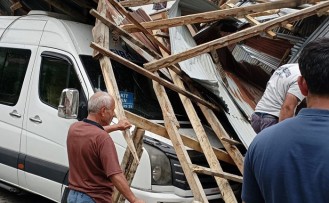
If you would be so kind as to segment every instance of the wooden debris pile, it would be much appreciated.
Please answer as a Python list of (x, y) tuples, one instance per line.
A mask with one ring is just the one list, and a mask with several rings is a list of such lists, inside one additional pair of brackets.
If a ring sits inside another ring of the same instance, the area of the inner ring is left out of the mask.
[[(230, 185), (230, 181), (242, 183), (244, 154), (255, 134), (250, 132), (246, 129), (251, 129), (248, 119), (262, 92), (260, 87), (266, 85), (266, 76), (270, 75), (271, 69), (267, 73), (253, 72), (248, 69), (256, 65), (262, 58), (265, 65), (271, 64), (267, 60), (271, 59), (270, 54), (277, 59), (273, 69), (286, 62), (293, 48), (286, 39), (279, 36), (288, 33), (295, 37), (301, 35), (301, 25), (305, 19), (328, 14), (329, 6), (329, 1), (305, 0), (250, 1), (228, 0), (211, 0), (212, 4), (216, 6), (216, 10), (168, 18), (167, 8), (150, 16), (139, 10), (132, 12), (128, 7), (139, 6), (155, 3), (166, 2), (166, 0), (127, 0), (118, 2), (114, 0), (71, 0), (67, 1), (51, 0), (41, 0), (37, 6), (44, 10), (66, 14), (80, 22), (89, 23), (96, 21), (93, 31), (94, 41), (90, 44), (94, 51), (94, 55), (100, 62), (107, 89), (116, 98), (116, 117), (121, 118), (126, 118), (137, 127), (132, 135), (127, 131), (123, 133), (128, 145), (122, 164), (127, 179), (131, 183), (142, 153), (143, 134), (146, 130), (171, 140), (176, 153), (194, 197), (195, 202), (209, 202), (197, 174), (204, 174), (213, 176), (224, 201), (228, 203), (239, 201)], [(164, 125), (160, 125), (123, 109), (118, 87), (112, 67), (111, 60), (116, 61), (128, 68), (152, 80), (153, 88), (163, 114)], [(185, 61), (197, 58), (204, 54), (210, 56), (218, 74), (221, 78), (219, 82), (220, 92), (225, 93), (226, 97), (215, 100), (211, 97), (206, 97), (208, 92), (190, 77), (182, 68), (180, 64)], [(114, 36), (119, 36), (124, 43), (146, 61), (142, 67), (124, 58), (109, 50), (110, 32)], [(172, 101), (168, 98), (168, 90), (176, 92), (179, 96), (190, 123), (194, 130), (196, 138), (180, 133), (180, 123), (175, 114)], [(175, 40), (170, 37), (169, 29), (179, 26), (184, 26), (197, 43), (194, 47), (174, 53), (170, 44)], [(0, 6), (0, 15), (24, 15), (31, 9), (32, 5), (23, 0), (3, 0)], [(239, 45), (253, 53), (260, 59), (254, 64), (238, 64), (231, 54), (237, 52), (235, 58), (239, 57), (242, 53), (235, 49)], [(192, 163), (188, 152), (187, 147), (203, 153), (210, 167), (199, 166)], [(210, 126), (223, 148), (214, 147), (206, 132), (205, 125)], [(223, 171), (222, 163), (232, 164), (239, 172), (234, 174)], [(279, 15), (281, 8), (294, 8), (295, 10), (284, 15)], [(230, 112), (233, 105), (241, 114), (240, 118)], [(233, 29), (222, 29), (228, 21), (231, 28), (239, 22), (243, 22)], [(116, 202), (121, 202), (125, 199), (116, 192), (114, 198)], [(260, 17), (278, 15), (263, 21)], [(252, 136), (245, 142), (242, 138), (248, 134)], [(265, 79), (258, 87), (254, 79), (259, 81)], [(226, 99), (231, 99), (231, 103), (225, 107)], [(265, 53), (266, 59), (263, 55), (259, 56), (260, 52)], [(285, 46), (275, 46), (276, 42)], [(275, 53), (273, 46), (279, 51)], [(300, 7), (306, 3), (309, 5)]]
[[(243, 165), (243, 156), (239, 146), (240, 142), (231, 138), (217, 116), (216, 112), (224, 111), (222, 106), (206, 101), (196, 84), (178, 65), (182, 61), (196, 57), (202, 54), (210, 53), (215, 63), (219, 63), (218, 56), (216, 50), (232, 45), (265, 33), (269, 39), (276, 39), (276, 34), (272, 29), (280, 27), (290, 31), (294, 31), (294, 23), (310, 16), (325, 14), (329, 8), (329, 1), (323, 1), (280, 17), (274, 18), (262, 23), (256, 20), (256, 17), (276, 13), (282, 7), (295, 8), (307, 1), (287, 0), (280, 0), (272, 2), (265, 2), (243, 7), (235, 7), (236, 1), (216, 1), (219, 5), (218, 10), (168, 19), (165, 11), (152, 16), (156, 20), (146, 17), (139, 19), (135, 14), (128, 11), (123, 7), (138, 1), (124, 1), (119, 3), (113, 0), (99, 0), (97, 11), (92, 9), (90, 13), (97, 19), (93, 34), (95, 39), (91, 46), (95, 51), (103, 56), (100, 60), (103, 72), (107, 79), (106, 83), (109, 91), (116, 96), (118, 104), (120, 101), (120, 97), (116, 86), (114, 78), (106, 75), (112, 75), (110, 59), (116, 61), (137, 72), (153, 80), (153, 87), (163, 112), (164, 127), (125, 111), (126, 115), (124, 115), (123, 109), (117, 109), (118, 117), (126, 117), (139, 128), (156, 133), (170, 139), (172, 142), (196, 202), (208, 202), (200, 181), (196, 174), (200, 173), (214, 176), (219, 189), (225, 202), (238, 202), (228, 180), (242, 183)], [(243, 18), (253, 25), (227, 35), (196, 46), (180, 53), (172, 54), (168, 43), (168, 27), (185, 26), (189, 27), (192, 35), (196, 35), (195, 25), (208, 24), (228, 17)], [(171, 102), (166, 94), (166, 88), (178, 93), (193, 128), (197, 136), (197, 141), (179, 133), (179, 122), (175, 116)], [(108, 31), (120, 36), (133, 50), (146, 60), (142, 67), (110, 51), (108, 45)], [(199, 166), (192, 163), (184, 145), (204, 153), (210, 168)], [(204, 118), (223, 145), (223, 149), (214, 149), (207, 137), (207, 134), (200, 119), (200, 113)], [(241, 175), (223, 172), (221, 165), (222, 161), (236, 165)], [(164, 78), (160, 71), (164, 71), (170, 74), (171, 82)], [(135, 171), (137, 164), (129, 170)], [(144, 40), (153, 45), (148, 47)], [(133, 172), (129, 171), (125, 172), (131, 176)], [(125, 163), (129, 162), (125, 156)], [(195, 26), (192, 30), (191, 25)], [(120, 197), (116, 196), (116, 200)]]

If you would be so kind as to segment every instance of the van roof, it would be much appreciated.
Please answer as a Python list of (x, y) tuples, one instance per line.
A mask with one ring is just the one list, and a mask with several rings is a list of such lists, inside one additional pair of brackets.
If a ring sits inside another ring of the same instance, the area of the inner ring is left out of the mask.
[(27, 16), (0, 16), (0, 43), (22, 44), (51, 47), (72, 53), (88, 55), (92, 55), (92, 50), (89, 46), (91, 41), (93, 40), (91, 31), (93, 26), (67, 20), (63, 20), (64, 16), (58, 16), (52, 17), (46, 12), (34, 12), (29, 13)]

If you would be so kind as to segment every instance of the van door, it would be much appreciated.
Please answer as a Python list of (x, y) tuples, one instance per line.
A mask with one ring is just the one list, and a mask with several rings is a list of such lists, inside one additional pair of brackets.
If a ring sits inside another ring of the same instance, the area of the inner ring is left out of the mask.
[(28, 189), (43, 195), (56, 201), (60, 201), (63, 183), (67, 183), (68, 161), (67, 157), (66, 142), (67, 132), (70, 125), (78, 120), (74, 119), (66, 119), (58, 117), (57, 110), (61, 93), (64, 88), (76, 88), (79, 92), (80, 105), (86, 107), (87, 101), (84, 93), (86, 90), (85, 84), (78, 69), (74, 58), (68, 53), (53, 49), (40, 47), (38, 53), (34, 71), (32, 77), (32, 82), (29, 94), (28, 108), (26, 117), (27, 123), (26, 127), (27, 131), (26, 144), (26, 157), (25, 161), (26, 179)]
[(1, 45), (0, 50), (0, 125), (0, 179), (18, 186), (18, 176), (17, 174), (18, 160), (20, 152), (20, 145), (24, 113), (29, 83), (34, 60), (31, 60), (32, 50), (28, 49), (24, 45), (24, 49), (18, 48), (12, 48), (12, 46), (2, 47), (5, 45)]

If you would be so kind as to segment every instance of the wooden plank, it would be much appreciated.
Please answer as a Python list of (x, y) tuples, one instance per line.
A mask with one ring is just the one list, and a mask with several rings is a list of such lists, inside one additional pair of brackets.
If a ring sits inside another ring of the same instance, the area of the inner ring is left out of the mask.
[[(259, 22), (254, 18), (249, 15), (246, 15), (245, 18), (247, 21), (254, 25), (258, 25), (262, 23)], [(272, 32), (274, 31), (269, 30), (267, 31), (265, 31), (270, 38), (272, 39), (276, 38), (276, 33)]]
[[(214, 113), (214, 112), (208, 109), (203, 106), (199, 105), (200, 108), (207, 120), (210, 125), (214, 131), (217, 136), (220, 140), (225, 137), (229, 139), (230, 138), (229, 136)], [(226, 142), (222, 142), (222, 143), (224, 147), (227, 151), (230, 156), (231, 157), (241, 173), (242, 175), (243, 173), (244, 158), (243, 156), (236, 146), (229, 144), (231, 143)]]
[(156, 45), (157, 45), (168, 53), (170, 53), (166, 46), (165, 46), (157, 40), (155, 38), (151, 33), (147, 30), (133, 17), (127, 12), (125, 8), (120, 5), (116, 0), (108, 0), (112, 5), (130, 21), (138, 27), (140, 31), (142, 31), (149, 40)]
[[(108, 57), (104, 57), (100, 58), (100, 63), (106, 86), (107, 89), (113, 97), (116, 103), (115, 109), (115, 113), (118, 119), (125, 119), (124, 109), (123, 109), (120, 95), (116, 81), (111, 63), (111, 62)], [(100, 44), (107, 47), (108, 50), (109, 46), (109, 32), (108, 27), (106, 27), (103, 23), (104, 30), (103, 28), (103, 33), (98, 32), (98, 30), (93, 30), (93, 33), (94, 39), (98, 39)], [(122, 131), (128, 147), (131, 152), (139, 164), (139, 159), (135, 148), (131, 138), (129, 129)], [(105, 14), (107, 10), (106, 7), (106, 0), (103, 0), (99, 1), (99, 6), (98, 6), (101, 11), (100, 12)], [(103, 36), (104, 38), (103, 39), (99, 39), (99, 35)], [(96, 24), (101, 23), (100, 21), (96, 21)]]
[(163, 113), (165, 125), (171, 141), (172, 141), (176, 154), (183, 170), (190, 187), (194, 196), (194, 201), (208, 202), (207, 198), (203, 189), (200, 181), (197, 175), (190, 168), (192, 162), (188, 154), (181, 138), (177, 127), (173, 121), (176, 114), (171, 110), (173, 109), (168, 98), (164, 87), (154, 81), (153, 82), (153, 86)]
[(10, 5), (10, 9), (13, 13), (14, 12), (18, 9), (22, 8), (22, 5), (19, 1), (15, 3), (11, 6)]
[[(175, 17), (170, 19), (166, 19), (147, 22), (142, 22), (141, 25), (146, 29), (150, 29), (154, 30), (172, 27), (180, 26), (189, 24), (202, 23), (219, 20), (224, 18), (231, 17), (241, 17), (250, 13), (259, 12), (267, 10), (274, 9), (289, 7), (296, 7), (298, 0), (279, 0), (272, 2), (252, 5), (250, 6), (233, 8), (229, 9), (221, 10), (206, 12), (178, 17)], [(132, 24), (127, 24), (120, 26), (125, 30), (129, 32), (137, 32), (142, 31), (136, 25)]]
[(175, 1), (173, 0), (126, 0), (124, 1), (120, 1), (119, 3), (124, 7), (132, 7), (145, 5), (149, 4), (158, 3), (170, 1)]
[[(122, 169), (126, 175), (125, 176), (129, 185), (131, 185), (133, 179), (137, 169), (138, 165), (137, 161), (134, 158), (134, 157), (128, 148), (127, 148), (125, 152), (124, 157), (129, 157), (125, 159), (124, 158), (121, 164)], [(143, 141), (143, 137), (145, 133), (145, 130), (136, 127), (133, 132), (132, 135), (133, 142), (137, 152), (139, 158), (140, 160), (143, 150), (143, 145), (142, 147)], [(125, 200), (124, 196), (115, 188), (113, 194), (112, 201), (115, 202), (123, 203)]]
[(299, 20), (308, 17), (317, 13), (318, 12), (328, 10), (329, 5), (329, 1), (325, 1), (319, 4), (301, 10), (263, 23), (237, 32), (215, 40), (194, 47), (186, 51), (176, 54), (171, 55), (162, 59), (144, 64), (144, 67), (148, 69), (154, 68), (158, 68), (158, 69), (172, 65), (177, 63), (194, 57), (211, 51), (223, 47), (233, 44), (260, 34), (265, 30), (269, 30), (287, 23)]
[[(184, 96), (183, 95), (179, 95), (180, 98), (194, 130), (201, 147), (209, 165), (212, 170), (219, 173), (223, 172), (221, 166), (216, 157), (214, 153), (211, 149), (211, 145), (205, 130), (191, 101)], [(215, 179), (218, 186), (220, 190), (222, 197), (225, 202), (237, 202), (234, 193), (227, 180), (217, 176), (216, 175)], [(176, 73), (171, 70), (169, 71), (174, 82), (179, 88), (185, 89), (184, 85), (180, 77)], [(167, 53), (161, 50), (164, 57)], [(162, 40), (164, 39), (159, 39)]]
[[(152, 122), (144, 118), (132, 113), (128, 111), (125, 111), (126, 115), (128, 119), (131, 123), (137, 127), (141, 128), (158, 135), (168, 139), (170, 139), (170, 138), (167, 132), (166, 128), (161, 125)], [(184, 145), (197, 151), (202, 152), (202, 150), (199, 142), (195, 139), (190, 137), (190, 136), (180, 133), (181, 138), (184, 144)], [(212, 146), (212, 150), (215, 152), (217, 159), (225, 162), (234, 165), (234, 163), (230, 156), (229, 157), (228, 153), (220, 149), (216, 148)]]
[[(141, 42), (137, 39), (130, 35), (130, 34), (119, 27), (113, 22), (112, 22), (103, 15), (102, 15), (95, 10), (93, 8), (89, 13), (97, 19), (101, 21), (101, 22), (109, 27), (111, 32), (115, 31), (116, 32), (121, 36), (119, 37), (124, 37), (126, 38), (133, 43), (140, 47), (152, 56), (157, 58), (157, 59), (161, 58), (161, 56), (153, 50), (148, 48), (145, 44)], [(152, 70), (149, 71), (153, 72)]]
[(56, 8), (61, 11), (65, 14), (69, 16), (70, 16), (76, 20), (80, 22), (85, 22), (87, 21), (87, 17), (84, 16), (79, 12), (68, 5), (63, 1), (59, 0), (42, 0), (48, 3), (50, 5)]
[(211, 169), (204, 167), (196, 165), (192, 165), (191, 169), (192, 168), (194, 172), (208, 175), (220, 177), (225, 179), (230, 180), (241, 183), (243, 183), (243, 177), (241, 176), (236, 175), (224, 172), (212, 171)]
[(101, 53), (105, 56), (107, 56), (116, 61), (137, 72), (151, 79), (172, 90), (184, 95), (185, 96), (189, 98), (195, 102), (200, 103), (203, 105), (207, 106), (207, 107), (217, 111), (221, 110), (216, 106), (204, 100), (199, 97), (197, 97), (189, 92), (178, 87), (169, 82), (168, 81), (158, 77), (151, 72), (146, 70), (135, 64), (112, 52), (102, 47), (97, 44), (92, 42), (91, 47), (95, 49)]
[[(193, 106), (192, 102), (187, 98), (184, 96), (180, 94), (180, 97), (186, 112), (192, 125), (202, 149), (205, 156), (211, 169), (216, 172), (223, 172), (222, 168), (221, 168), (220, 164), (216, 158), (213, 151), (211, 150), (211, 146), (209, 140), (200, 120), (199, 119), (196, 111)], [(225, 202), (237, 202), (234, 193), (227, 180), (224, 179), (219, 177), (215, 177), (216, 182), (219, 187), (222, 197)], [(183, 88), (184, 88), (184, 85), (179, 76), (171, 70), (169, 70), (174, 82), (178, 87)]]

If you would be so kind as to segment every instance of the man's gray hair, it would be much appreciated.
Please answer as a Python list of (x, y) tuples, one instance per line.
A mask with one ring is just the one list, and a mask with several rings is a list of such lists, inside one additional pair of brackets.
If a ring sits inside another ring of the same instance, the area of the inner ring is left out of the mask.
[(104, 92), (98, 92), (91, 96), (91, 97), (88, 102), (88, 113), (98, 113), (102, 107), (104, 107), (108, 108), (112, 105), (113, 101), (113, 99), (108, 93)]

